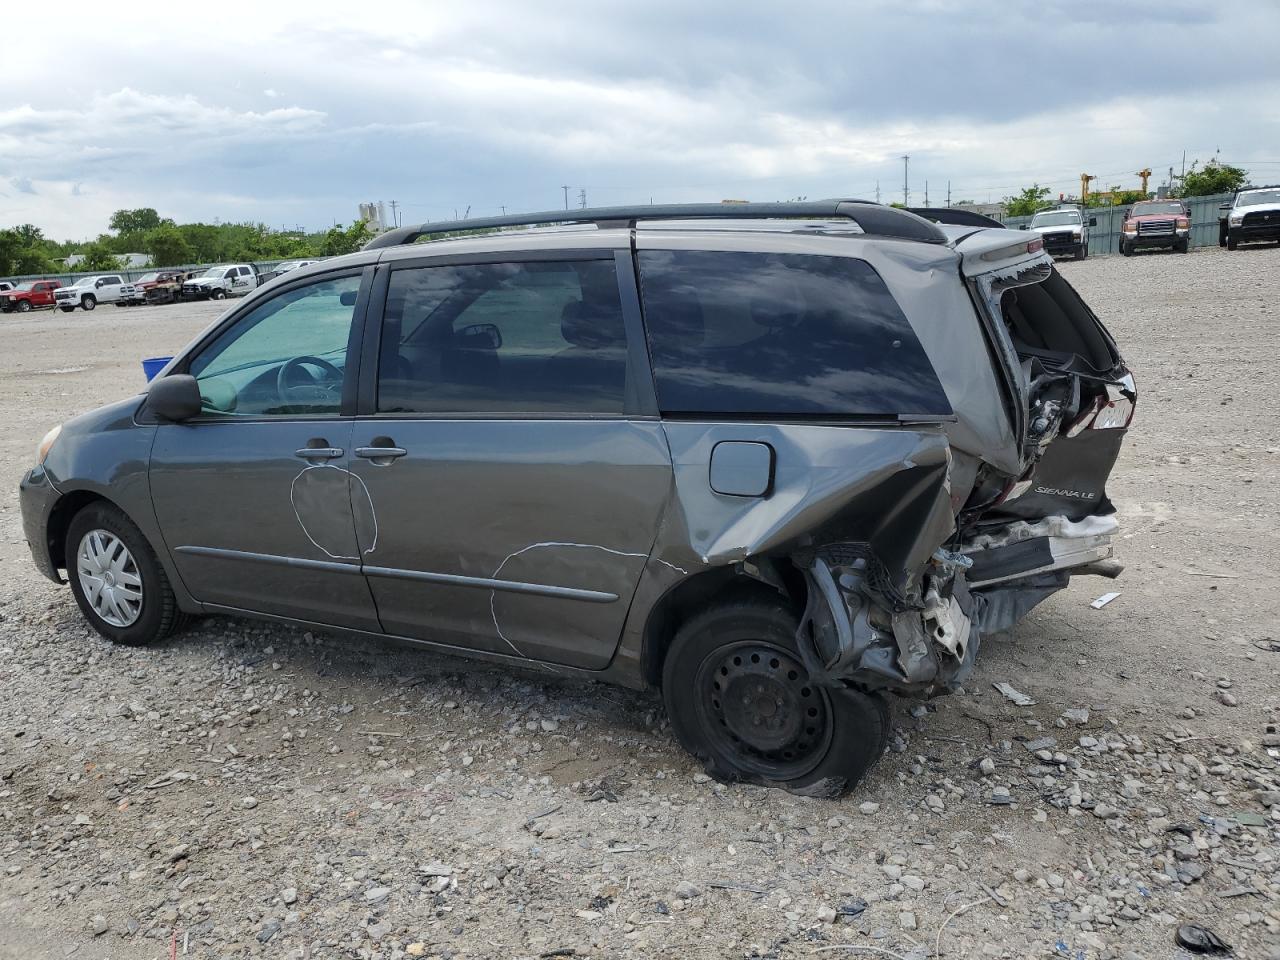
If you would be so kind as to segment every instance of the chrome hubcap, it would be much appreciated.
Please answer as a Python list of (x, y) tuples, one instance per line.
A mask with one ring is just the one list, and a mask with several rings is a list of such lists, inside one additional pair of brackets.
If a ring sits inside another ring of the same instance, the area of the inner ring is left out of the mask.
[(143, 595), (141, 576), (133, 557), (122, 541), (109, 531), (98, 529), (89, 532), (81, 540), (77, 554), (77, 573), (80, 585), (88, 602), (98, 616), (108, 624), (117, 627), (128, 627), (137, 620), (141, 612)]

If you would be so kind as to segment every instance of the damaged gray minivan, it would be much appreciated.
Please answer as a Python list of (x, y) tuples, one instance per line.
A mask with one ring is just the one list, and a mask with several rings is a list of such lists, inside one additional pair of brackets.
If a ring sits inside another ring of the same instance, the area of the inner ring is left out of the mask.
[(297, 270), (249, 294), (178, 355), (143, 394), (97, 409), (50, 431), (20, 489), (25, 532), (39, 570), (60, 583), (63, 569), (82, 612), (100, 634), (123, 644), (154, 643), (194, 614), (249, 615), (661, 691), (677, 738), (717, 776), (832, 796), (855, 784), (884, 750), (889, 695), (923, 699), (951, 691), (969, 675), (984, 637), (1009, 628), (1074, 575), (1119, 573), (1110, 557), (1117, 524), (1104, 487), (1135, 408), (1135, 384), (1105, 328), (1054, 267), (1037, 236), (853, 201), (775, 204), (643, 206), (467, 221), (463, 237), (454, 222), (392, 229), (355, 254)]

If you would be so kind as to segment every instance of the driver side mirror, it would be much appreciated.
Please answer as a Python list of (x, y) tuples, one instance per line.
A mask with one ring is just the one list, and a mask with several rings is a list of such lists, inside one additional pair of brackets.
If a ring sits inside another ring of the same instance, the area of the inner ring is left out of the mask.
[(1025, 230), (1024, 231), (1029, 229), (1027, 224), (1023, 224), (1019, 226), (1020, 231), (1021, 230)]
[(1089, 217), (1088, 225), (1092, 227), (1097, 225), (1097, 217)]
[(186, 374), (175, 374), (153, 380), (148, 389), (144, 409), (164, 420), (179, 423), (192, 419), (201, 412), (202, 406), (199, 386), (195, 378)]
[(1224, 203), (1220, 204), (1218, 209), (1224, 211), (1230, 210), (1232, 208), (1232, 204), (1228, 202), (1229, 203)]

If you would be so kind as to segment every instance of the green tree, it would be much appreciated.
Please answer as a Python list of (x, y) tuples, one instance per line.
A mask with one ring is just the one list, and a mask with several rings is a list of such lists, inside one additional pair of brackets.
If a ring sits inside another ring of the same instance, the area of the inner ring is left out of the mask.
[(138, 208), (130, 210), (122, 209), (113, 213), (109, 221), (109, 228), (120, 234), (141, 234), (159, 227), (162, 221), (157, 211), (153, 208)]
[(351, 226), (345, 229), (335, 226), (326, 232), (320, 242), (318, 253), (324, 256), (333, 256), (351, 253), (360, 249), (372, 236), (366, 223), (361, 220), (355, 220)]
[(54, 268), (42, 232), (31, 224), (24, 224), (14, 228), (0, 230), (0, 276), (35, 274), (48, 272)]
[(195, 258), (191, 247), (182, 231), (173, 224), (157, 226), (147, 233), (144, 240), (144, 249), (150, 256), (155, 267), (177, 266), (195, 262)]
[(1015, 196), (1005, 197), (1006, 216), (1013, 217), (1031, 216), (1040, 211), (1052, 207), (1053, 203), (1049, 199), (1050, 189), (1034, 184)]
[(1247, 172), (1241, 168), (1221, 163), (1212, 158), (1202, 169), (1197, 169), (1198, 161), (1194, 162), (1183, 178), (1176, 195), (1182, 197), (1207, 196), (1217, 194), (1233, 192), (1241, 188), (1247, 181)]
[(1107, 194), (1098, 193), (1090, 194), (1086, 201), (1086, 207), (1127, 206), (1147, 199), (1147, 195), (1139, 190), (1114, 190)]
[(78, 253), (84, 258), (76, 264), (76, 270), (84, 272), (111, 271), (122, 269), (121, 262), (117, 256), (113, 253), (108, 243), (103, 238), (99, 239), (81, 247)]

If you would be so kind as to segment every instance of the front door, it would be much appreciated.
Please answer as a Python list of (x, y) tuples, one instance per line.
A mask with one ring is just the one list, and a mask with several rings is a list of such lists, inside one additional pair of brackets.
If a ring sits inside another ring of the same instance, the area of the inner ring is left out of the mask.
[(638, 311), (625, 324), (617, 279), (630, 271), (606, 252), (596, 259), (401, 267), (390, 271), (375, 375), (354, 428), (352, 471), (369, 495), (374, 522), (358, 525), (365, 570), (384, 629), (390, 634), (591, 669), (603, 668), (612, 657), (672, 485), (671, 463), (659, 420), (645, 412)]
[(311, 278), (252, 305), (188, 359), (177, 372), (190, 372), (199, 381), (205, 412), (190, 422), (159, 426), (150, 461), (151, 491), (161, 531), (185, 586), (196, 600), (219, 607), (283, 616), (339, 626), (378, 630), (375, 610), (360, 567), (351, 502), (361, 493), (349, 470), (353, 419), (342, 411), (348, 352), (362, 276), (355, 274)]

